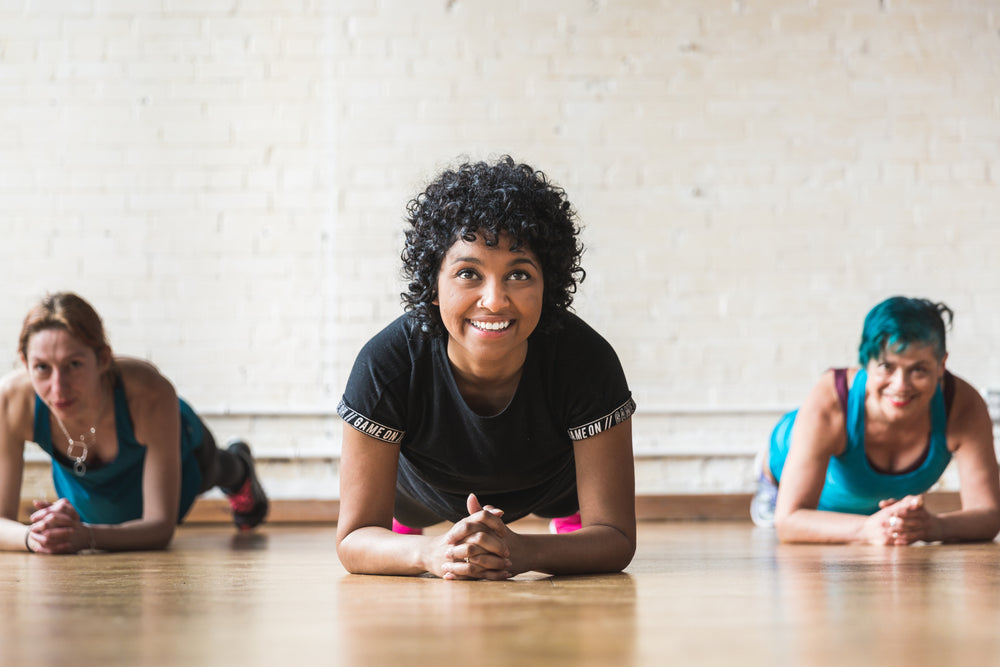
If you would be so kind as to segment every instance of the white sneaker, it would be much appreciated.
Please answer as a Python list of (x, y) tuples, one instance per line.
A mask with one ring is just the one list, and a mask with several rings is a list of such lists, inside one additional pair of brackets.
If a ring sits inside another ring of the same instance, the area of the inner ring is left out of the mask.
[(772, 528), (774, 524), (774, 515), (778, 490), (778, 486), (763, 469), (763, 454), (759, 452), (754, 461), (754, 469), (757, 475), (757, 488), (750, 505), (750, 515), (753, 522), (756, 526), (764, 528)]

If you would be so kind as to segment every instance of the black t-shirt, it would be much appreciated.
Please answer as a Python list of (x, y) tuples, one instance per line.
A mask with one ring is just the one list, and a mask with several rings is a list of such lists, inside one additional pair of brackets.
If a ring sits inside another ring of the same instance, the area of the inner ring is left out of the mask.
[(392, 445), (400, 445), (397, 487), (435, 513), (453, 522), (467, 515), (465, 504), (469, 492), (475, 492), (483, 504), (492, 504), (505, 510), (504, 521), (513, 521), (552, 502), (570, 490), (575, 494), (575, 472), (572, 442), (598, 434), (631, 417), (635, 408), (620, 362), (609, 343), (575, 315), (569, 314), (560, 330), (549, 334), (536, 331), (530, 336), (527, 355), (518, 388), (509, 405), (497, 415), (483, 417), (470, 410), (459, 392), (447, 356), (447, 337), (421, 339), (412, 334), (413, 322), (407, 314), (400, 317), (369, 341), (358, 355), (337, 413), (358, 431)]

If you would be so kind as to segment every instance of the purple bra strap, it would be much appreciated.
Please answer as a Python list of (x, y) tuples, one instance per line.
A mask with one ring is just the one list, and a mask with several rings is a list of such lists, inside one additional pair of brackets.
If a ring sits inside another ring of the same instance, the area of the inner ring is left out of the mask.
[(847, 369), (845, 368), (834, 368), (834, 377), (835, 385), (840, 401), (842, 407), (846, 416), (848, 400)]

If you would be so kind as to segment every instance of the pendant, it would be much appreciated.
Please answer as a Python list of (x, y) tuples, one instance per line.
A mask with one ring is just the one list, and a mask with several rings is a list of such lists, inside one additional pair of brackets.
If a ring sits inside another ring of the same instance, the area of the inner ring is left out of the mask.
[[(70, 439), (66, 455), (74, 460), (73, 466), (74, 474), (79, 477), (83, 477), (87, 471), (85, 463), (89, 452), (85, 440), (78, 443)], [(74, 447), (82, 448), (82, 451), (77, 457), (72, 454)]]

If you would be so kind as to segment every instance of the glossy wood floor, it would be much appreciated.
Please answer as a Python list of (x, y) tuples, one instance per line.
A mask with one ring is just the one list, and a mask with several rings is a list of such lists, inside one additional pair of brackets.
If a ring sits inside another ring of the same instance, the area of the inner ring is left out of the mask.
[[(183, 527), (168, 552), (47, 557), (18, 553), (0, 553), (0, 665), (397, 665), (880, 665), (1000, 665), (1000, 544), (897, 548), (777, 545), (772, 534), (743, 523), (643, 522), (638, 554), (625, 574), (552, 578), (533, 574), (498, 583), (346, 575), (336, 559), (333, 527), (269, 526), (249, 537), (237, 536), (227, 527)], [(542, 523), (521, 522), (520, 530), (544, 530)]]

